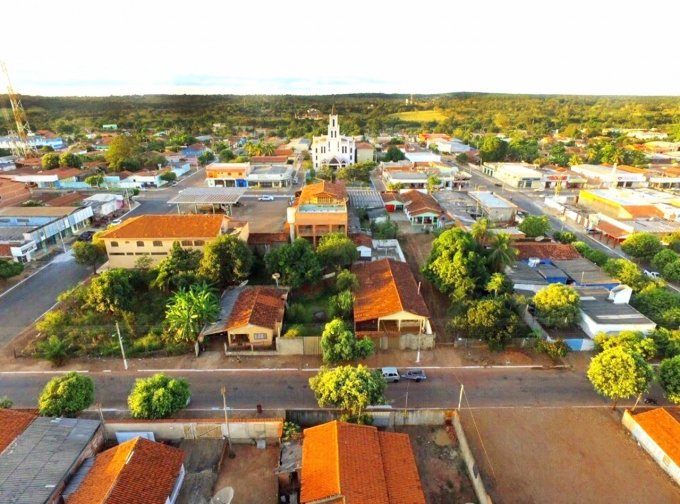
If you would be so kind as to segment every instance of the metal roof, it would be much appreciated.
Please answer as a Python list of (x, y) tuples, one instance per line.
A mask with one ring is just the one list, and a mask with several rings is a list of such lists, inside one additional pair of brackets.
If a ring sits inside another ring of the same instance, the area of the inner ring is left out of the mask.
[(615, 304), (605, 297), (597, 296), (591, 296), (587, 297), (581, 297), (580, 307), (582, 312), (589, 316), (593, 320), (599, 324), (645, 324), (643, 323), (653, 324), (653, 322), (630, 305), (626, 304)]
[(55, 490), (70, 472), (83, 451), (88, 446), (100, 425), (100, 421), (79, 419), (38, 417), (14, 441), (0, 456), (0, 501), (4, 504), (42, 504), (49, 500)]
[(586, 259), (582, 258), (581, 259), (565, 260), (553, 260), (552, 262), (572, 279), (576, 284), (583, 285), (620, 284), (609, 276), (598, 266)]
[(224, 188), (220, 187), (210, 188), (200, 188), (190, 187), (182, 190), (175, 196), (168, 201), (169, 204), (234, 204), (238, 202), (241, 197), (245, 194), (247, 188)]

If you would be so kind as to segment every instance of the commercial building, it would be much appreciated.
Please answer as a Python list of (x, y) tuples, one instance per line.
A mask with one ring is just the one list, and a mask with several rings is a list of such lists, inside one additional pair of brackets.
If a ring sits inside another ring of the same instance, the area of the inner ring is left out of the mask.
[(273, 188), (284, 187), (288, 187), (292, 184), (294, 171), (293, 166), (285, 163), (271, 164), (233, 163), (212, 163), (206, 167), (206, 182), (209, 187), (240, 187), (244, 188), (253, 187)]
[(518, 207), (506, 199), (492, 192), (484, 191), (471, 191), (467, 194), (474, 200), (476, 209), (476, 214), (480, 214), (487, 218), (490, 222), (497, 223), (510, 223), (514, 222)]
[(134, 268), (141, 255), (150, 257), (152, 265), (157, 264), (169, 255), (174, 243), (178, 242), (183, 248), (202, 250), (206, 244), (223, 235), (231, 235), (247, 242), (249, 231), (248, 222), (233, 220), (224, 215), (188, 215), (144, 215), (127, 219), (121, 224), (103, 233), (100, 238), (104, 242), (109, 260), (108, 265), (112, 268)]
[(618, 219), (628, 220), (638, 218), (648, 218), (652, 217), (663, 218), (664, 214), (649, 198), (645, 198), (637, 191), (622, 189), (592, 189), (579, 191), (579, 205), (586, 207), (596, 212), (600, 212), (608, 216)]
[(414, 163), (421, 162), (427, 163), (428, 162), (441, 162), (441, 155), (421, 147), (417, 144), (408, 144), (410, 145), (401, 146), (400, 149), (404, 154), (407, 160)]
[(348, 196), (344, 182), (331, 182), (323, 181), (304, 186), (300, 196), (294, 204), (287, 209), (287, 221), (290, 227), (290, 235), (291, 241), (299, 237), (309, 239), (316, 245), (319, 238), (329, 233), (338, 232), (348, 235)]
[(539, 189), (543, 187), (543, 173), (534, 169), (533, 167), (519, 163), (498, 163), (495, 167), (493, 175), (495, 178), (514, 188), (527, 189)]
[(644, 171), (633, 167), (584, 164), (580, 164), (571, 166), (571, 171), (578, 173), (595, 182), (611, 188), (634, 187), (645, 187), (647, 183), (646, 177)]

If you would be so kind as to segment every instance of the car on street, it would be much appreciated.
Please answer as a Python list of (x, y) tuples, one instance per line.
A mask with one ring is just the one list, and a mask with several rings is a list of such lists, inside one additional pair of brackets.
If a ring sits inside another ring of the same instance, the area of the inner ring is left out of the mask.
[(383, 377), (387, 383), (396, 383), (400, 381), (400, 376), (397, 367), (382, 367), (381, 372)]
[(92, 240), (95, 233), (94, 231), (86, 231), (77, 236), (77, 241), (79, 241), (87, 242), (92, 241)]
[(423, 369), (408, 369), (400, 375), (401, 378), (414, 381), (419, 382), (423, 381), (427, 379), (426, 375)]
[(122, 219), (118, 218), (114, 219), (110, 222), (110, 225), (118, 225), (122, 223)]
[(646, 276), (653, 279), (661, 279), (662, 277), (660, 273), (655, 271), (651, 271), (645, 270), (643, 271)]
[(274, 197), (271, 195), (263, 195), (257, 198), (260, 201), (274, 201)]

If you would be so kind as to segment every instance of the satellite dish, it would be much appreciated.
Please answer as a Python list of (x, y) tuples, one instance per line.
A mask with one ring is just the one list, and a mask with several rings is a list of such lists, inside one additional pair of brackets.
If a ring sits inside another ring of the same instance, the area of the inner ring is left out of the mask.
[(536, 238), (535, 236), (535, 241), (538, 242), (540, 242), (544, 240), (546, 238), (543, 236), (537, 236)]
[(211, 504), (229, 504), (232, 502), (234, 495), (234, 491), (232, 487), (225, 487), (215, 494), (215, 496), (211, 500)]

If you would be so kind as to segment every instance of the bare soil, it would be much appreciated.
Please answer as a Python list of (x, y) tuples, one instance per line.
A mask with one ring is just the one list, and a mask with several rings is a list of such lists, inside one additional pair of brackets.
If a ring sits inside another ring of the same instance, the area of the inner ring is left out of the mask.
[(409, 426), (399, 427), (397, 431), (409, 434), (412, 447), (418, 468), (422, 485), (428, 504), (452, 504), (478, 502), (467, 474), (464, 462), (458, 450), (458, 443), (452, 428), (425, 426)]
[[(243, 206), (233, 208), (232, 218), (239, 220), (247, 220), (249, 223), (249, 231), (252, 233), (273, 233), (282, 231), (286, 219), (286, 215), (289, 199), (277, 197), (274, 201), (260, 201), (253, 198), (245, 198), (241, 200)], [(270, 194), (277, 194), (273, 190)], [(265, 193), (265, 189), (261, 192)]]
[(278, 500), (278, 480), (274, 470), (278, 467), (279, 453), (279, 447), (272, 445), (260, 450), (253, 445), (238, 444), (233, 446), (235, 454), (234, 458), (225, 457), (222, 468), (214, 488), (215, 493), (227, 486), (234, 488), (234, 497), (231, 504), (276, 504)]
[(589, 503), (608, 504), (629, 503), (650, 504), (680, 502), (680, 490), (632, 438), (621, 424), (619, 413), (606, 408), (514, 408), (462, 410), (461, 419), (470, 445), (494, 503)]
[(185, 479), (177, 500), (177, 504), (209, 504), (212, 497), (215, 484), (218, 476), (217, 471), (226, 441), (219, 439), (204, 439), (202, 440), (184, 440), (180, 442), (178, 447), (184, 451), (185, 455), (184, 465), (186, 472)]

